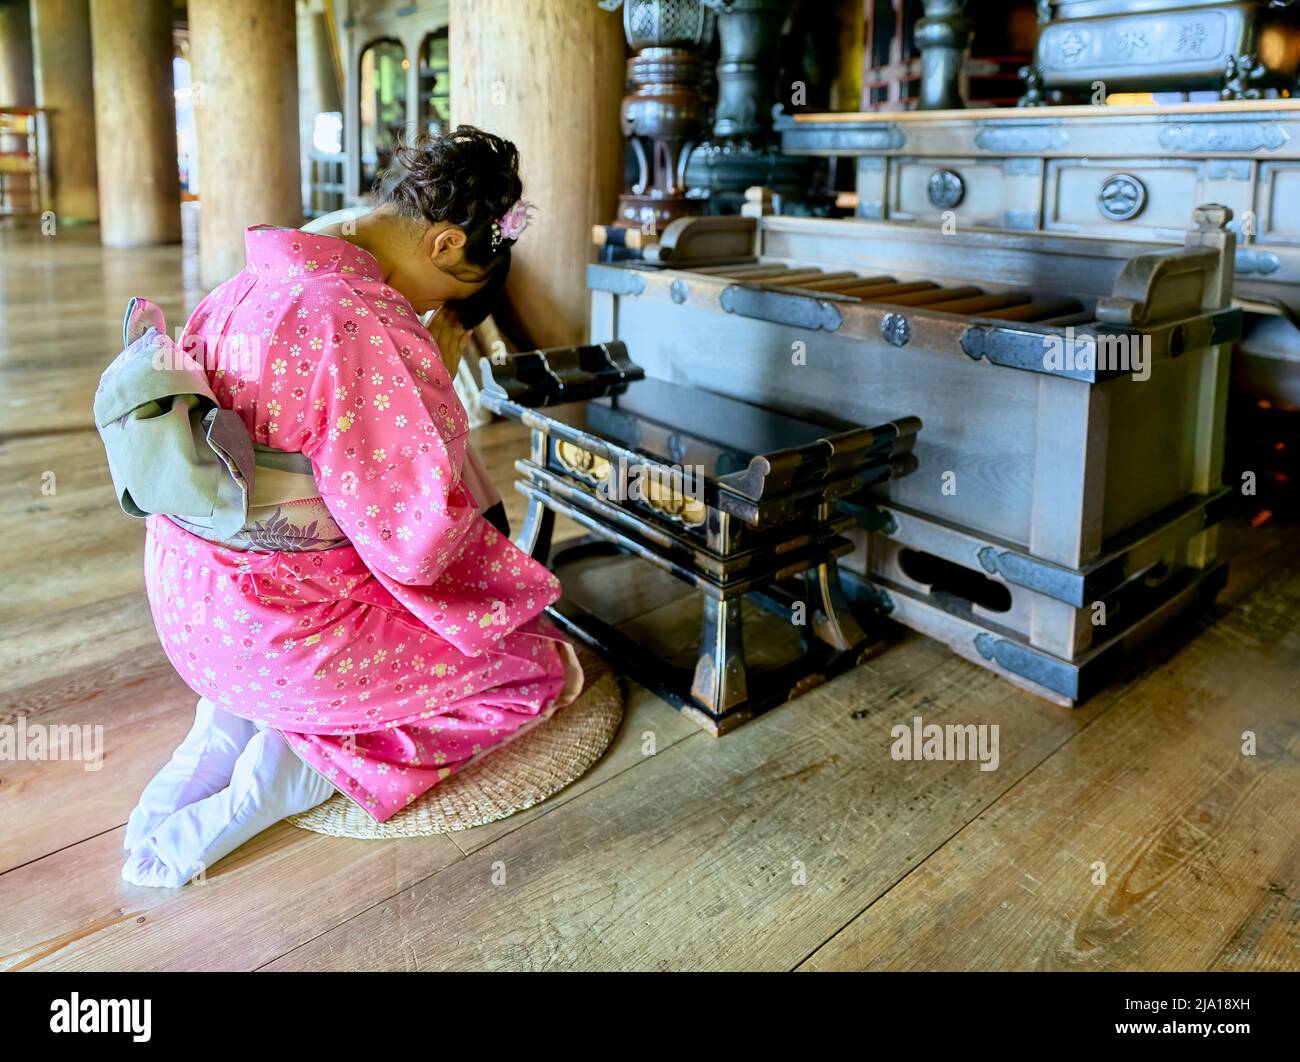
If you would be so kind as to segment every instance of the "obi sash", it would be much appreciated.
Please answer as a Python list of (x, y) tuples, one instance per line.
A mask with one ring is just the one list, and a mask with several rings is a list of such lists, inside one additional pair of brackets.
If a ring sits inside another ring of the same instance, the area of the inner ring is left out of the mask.
[(124, 348), (103, 373), (94, 400), (95, 423), (105, 447), (111, 474), (122, 510), (133, 516), (165, 515), (190, 532), (233, 549), (263, 552), (321, 550), (349, 544), (319, 495), (310, 461), (304, 455), (255, 444), (237, 413), (220, 408), (202, 366), (168, 336), (161, 309), (148, 300), (132, 298), (124, 320)]
[(253, 443), (254, 478), (244, 521), (235, 533), (221, 534), (209, 519), (168, 513), (173, 521), (191, 533), (222, 544), (231, 549), (256, 552), (305, 551), (328, 549), (349, 544), (320, 496), (310, 461), (300, 453), (281, 450)]

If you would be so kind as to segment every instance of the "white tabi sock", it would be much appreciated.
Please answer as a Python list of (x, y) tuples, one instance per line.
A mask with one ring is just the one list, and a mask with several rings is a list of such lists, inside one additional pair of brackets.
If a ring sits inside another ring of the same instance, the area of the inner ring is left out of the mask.
[(204, 697), (196, 706), (194, 724), (169, 761), (146, 786), (128, 820), (124, 834), (123, 848), (129, 851), (137, 845), (170, 815), (181, 808), (221, 790), (229, 784), (238, 757), (258, 730), (255, 724), (221, 709)]
[(278, 731), (260, 726), (236, 762), (229, 787), (173, 813), (133, 850), (122, 871), (123, 879), (139, 886), (179, 887), (277, 821), (320, 804), (335, 792), (334, 786), (300, 759)]

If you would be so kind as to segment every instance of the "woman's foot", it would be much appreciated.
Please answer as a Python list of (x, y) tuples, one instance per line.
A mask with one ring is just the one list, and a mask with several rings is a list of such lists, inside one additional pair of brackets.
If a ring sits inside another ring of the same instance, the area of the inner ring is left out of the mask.
[(260, 727), (236, 761), (229, 786), (170, 815), (133, 849), (122, 871), (123, 879), (135, 885), (177, 888), (282, 818), (308, 810), (334, 794), (334, 786), (295, 755), (285, 738), (275, 730)]
[(123, 846), (128, 852), (173, 813), (226, 787), (230, 782), (237, 758), (257, 732), (255, 723), (224, 711), (204, 697), (197, 703), (194, 724), (169, 761), (146, 786), (135, 809), (131, 812), (125, 829)]

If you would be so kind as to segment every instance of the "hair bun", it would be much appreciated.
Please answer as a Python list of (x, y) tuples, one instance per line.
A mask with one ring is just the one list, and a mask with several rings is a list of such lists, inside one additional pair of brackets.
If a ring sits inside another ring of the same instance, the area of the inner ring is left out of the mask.
[(409, 143), (399, 143), (393, 150), (392, 163), (375, 186), (372, 197), (377, 204), (391, 204), (407, 216), (457, 225), (467, 233), (466, 258), (472, 262), (488, 263), (495, 249), (491, 245), (491, 226), (522, 197), (518, 150), (512, 142), (471, 125), (459, 125), (455, 130), (439, 135), (422, 133)]

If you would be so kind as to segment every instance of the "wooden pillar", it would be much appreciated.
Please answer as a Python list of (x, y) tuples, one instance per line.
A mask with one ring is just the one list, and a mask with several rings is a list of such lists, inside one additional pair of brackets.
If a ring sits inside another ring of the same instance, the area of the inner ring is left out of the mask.
[(307, 202), (311, 195), (311, 160), (316, 119), (322, 113), (342, 110), (338, 80), (329, 37), (328, 15), (325, 11), (299, 7), (297, 18), (299, 124), (302, 192), (303, 201)]
[(94, 221), (98, 216), (98, 193), (96, 175), (95, 123), (89, 0), (34, 0), (31, 9), (36, 105), (47, 109), (48, 140), (45, 145), (50, 177), (49, 205), (60, 224)]
[(589, 299), (584, 271), (592, 258), (591, 225), (613, 220), (622, 179), (623, 142), (617, 121), (624, 83), (624, 43), (621, 14), (602, 11), (592, 0), (558, 0), (529, 7), (524, 17), (516, 0), (451, 0), (449, 41), (453, 124), (470, 123), (514, 141), (519, 148), (526, 198), (535, 205), (534, 219), (514, 249), (509, 288), (511, 302), (533, 342), (543, 346), (575, 344), (587, 340)]
[(404, 46), (409, 63), (406, 72), (406, 123), (404, 133), (404, 142), (411, 143), (422, 130), (420, 116), (419, 53), (423, 34), (416, 34), (413, 45)]
[[(35, 88), (30, 13), (27, 0), (0, 0), (0, 107), (29, 108), (35, 106)], [(35, 200), (35, 188), (26, 181), (10, 177), (3, 180), (9, 207), (21, 213), (31, 210), (39, 212), (43, 207)], [(15, 145), (0, 143), (0, 150)]]
[(299, 150), (296, 24), (294, 0), (190, 0), (188, 7), (193, 78), (202, 103), (194, 108), (199, 167), (200, 274), (203, 285), (212, 287), (244, 268), (244, 229), (257, 224), (296, 226), (302, 222)]
[(315, 113), (341, 110), (340, 90), (330, 43), (328, 17), (324, 10), (314, 10), (299, 14), (297, 51), (299, 64), (300, 98), (310, 102)]
[(11, 2), (0, 0), (0, 107), (30, 107), (35, 105), (35, 90), (30, 11), (26, 0)]
[(172, 68), (172, 0), (92, 0), (92, 28), (101, 242), (107, 247), (129, 247), (178, 242), (181, 236), (176, 120)]

